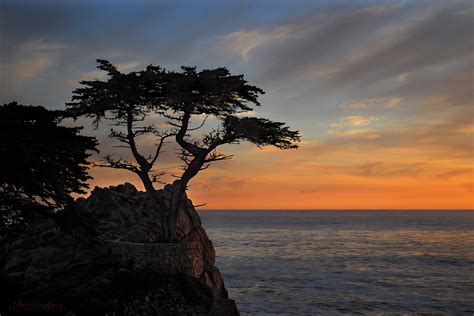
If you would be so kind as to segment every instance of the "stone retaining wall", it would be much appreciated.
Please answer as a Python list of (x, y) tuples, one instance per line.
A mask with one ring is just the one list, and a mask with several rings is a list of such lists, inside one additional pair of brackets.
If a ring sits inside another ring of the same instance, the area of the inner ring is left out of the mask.
[(199, 279), (203, 271), (203, 258), (199, 246), (196, 242), (192, 243), (142, 243), (113, 241), (106, 241), (113, 252), (127, 256), (135, 260), (138, 266), (150, 268), (161, 273), (187, 273)]

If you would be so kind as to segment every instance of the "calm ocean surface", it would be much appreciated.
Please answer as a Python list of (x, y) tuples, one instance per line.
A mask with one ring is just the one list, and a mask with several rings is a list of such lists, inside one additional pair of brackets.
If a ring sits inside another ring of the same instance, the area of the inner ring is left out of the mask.
[(362, 314), (366, 315), (423, 313), (443, 315), (474, 315), (474, 212), (468, 211), (201, 211), (200, 216), (217, 252), (217, 265), (221, 271), (231, 298), (235, 299), (243, 315), (315, 315)]

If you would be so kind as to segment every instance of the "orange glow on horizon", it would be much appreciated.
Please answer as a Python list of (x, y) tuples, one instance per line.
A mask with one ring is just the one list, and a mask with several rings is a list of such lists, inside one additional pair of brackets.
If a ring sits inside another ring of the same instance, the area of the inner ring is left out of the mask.
[[(473, 169), (469, 160), (465, 158), (443, 156), (436, 158), (427, 156), (427, 150), (422, 148), (368, 149), (362, 153), (357, 149), (340, 152), (340, 148), (316, 155), (319, 143), (306, 142), (299, 150), (279, 151), (273, 149), (257, 150), (247, 145), (233, 160), (216, 163), (192, 180), (188, 194), (195, 204), (207, 204), (202, 209), (214, 210), (227, 209), (257, 210), (264, 209), (474, 209), (473, 188)], [(106, 186), (130, 182), (140, 189), (144, 188), (134, 174), (124, 171), (105, 169), (93, 169), (92, 174), (96, 179), (91, 182), (91, 186)], [(173, 181), (170, 177), (167, 182)]]

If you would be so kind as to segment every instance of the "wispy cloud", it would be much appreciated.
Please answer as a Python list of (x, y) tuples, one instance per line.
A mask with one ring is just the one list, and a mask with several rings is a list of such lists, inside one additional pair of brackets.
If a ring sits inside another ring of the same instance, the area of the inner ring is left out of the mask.
[(251, 51), (259, 47), (275, 41), (286, 39), (290, 34), (290, 30), (286, 27), (280, 27), (268, 32), (255, 30), (253, 31), (237, 31), (223, 36), (219, 36), (216, 41), (216, 45), (217, 49), (222, 51), (225, 54), (234, 54), (240, 56), (245, 62), (249, 61)]
[(363, 109), (373, 107), (378, 107), (391, 108), (399, 105), (401, 99), (398, 97), (386, 97), (384, 98), (370, 98), (352, 101), (344, 106), (345, 107), (349, 109)]
[(469, 174), (472, 176), (474, 176), (474, 167), (470, 167), (472, 168), (460, 168), (451, 170), (437, 174), (438, 177), (444, 179), (449, 179), (455, 177), (463, 176), (464, 175)]
[(351, 126), (358, 126), (356, 127), (362, 126), (366, 126), (380, 118), (373, 116), (366, 116), (368, 117), (360, 116), (347, 116), (342, 119), (338, 122), (330, 124), (330, 127), (337, 128), (342, 128), (348, 125)]
[(330, 123), (329, 126), (328, 134), (337, 136), (342, 137), (362, 137), (372, 139), (378, 138), (382, 137), (379, 134), (375, 133), (373, 129), (366, 127), (370, 124), (380, 119), (379, 117), (371, 116), (348, 116), (343, 118), (336, 122)]
[(438, 67), (449, 64), (456, 60), (470, 57), (472, 53), (473, 38), (471, 32), (462, 32), (458, 31), (472, 29), (472, 22), (474, 18), (474, 12), (471, 6), (440, 5), (426, 12), (419, 12), (420, 16), (407, 23), (407, 26), (392, 29), (389, 40), (383, 40), (378, 43), (374, 42), (369, 49), (362, 50), (358, 57), (341, 66), (339, 71), (330, 80), (332, 84), (351, 85), (357, 79), (357, 87), (394, 77), (404, 82), (407, 73), (419, 71), (432, 67)]
[(355, 174), (356, 174), (368, 177), (396, 177), (405, 176), (414, 177), (420, 174), (424, 171), (423, 168), (426, 164), (421, 162), (411, 163), (392, 163), (374, 162), (370, 162), (359, 165), (354, 167)]
[(2, 83), (3, 89), (17, 89), (28, 81), (38, 79), (50, 68), (56, 63), (65, 46), (57, 43), (48, 42), (43, 39), (34, 39), (26, 42), (18, 48), (18, 52), (14, 58), (8, 60), (2, 59), (0, 66), (2, 74)]

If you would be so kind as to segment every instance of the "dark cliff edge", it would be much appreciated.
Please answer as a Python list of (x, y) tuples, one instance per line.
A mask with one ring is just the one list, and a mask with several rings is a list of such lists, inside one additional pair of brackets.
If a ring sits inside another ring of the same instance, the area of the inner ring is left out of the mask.
[[(94, 314), (127, 315), (239, 315), (235, 301), (230, 300), (221, 275), (215, 264), (215, 251), (190, 200), (183, 200), (178, 222), (179, 244), (160, 244), (160, 212), (156, 201), (147, 194), (136, 190), (131, 183), (108, 188), (95, 188), (87, 199), (79, 199), (76, 218), (70, 221), (71, 233), (62, 232), (53, 220), (40, 219), (28, 229), (2, 241), (0, 251), (0, 289), (2, 296), (0, 310), (2, 315), (24, 311), (55, 311), (70, 315)], [(168, 202), (172, 187), (157, 191), (158, 198)], [(88, 227), (96, 233), (93, 239), (84, 238), (79, 230)], [(79, 219), (89, 225), (73, 227)]]

